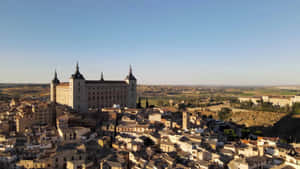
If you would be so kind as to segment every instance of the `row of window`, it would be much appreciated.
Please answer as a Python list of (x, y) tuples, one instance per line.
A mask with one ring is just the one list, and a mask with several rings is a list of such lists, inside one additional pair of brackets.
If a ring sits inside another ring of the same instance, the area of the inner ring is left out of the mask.
[[(87, 107), (95, 109), (98, 108), (109, 107), (113, 106), (113, 103), (103, 103), (95, 105), (90, 105)], [(120, 107), (123, 107), (127, 105), (122, 103), (118, 105), (122, 106)]]
[(88, 90), (99, 90), (110, 91), (114, 91), (127, 90), (127, 87), (117, 87), (113, 88), (109, 87), (88, 87)]
[(122, 94), (126, 95), (128, 93), (126, 92), (88, 92), (88, 95), (97, 95), (95, 94), (100, 95), (98, 94), (105, 95), (109, 95)]
[(91, 96), (93, 97), (88, 97), (88, 101), (103, 100), (126, 100), (126, 96)]

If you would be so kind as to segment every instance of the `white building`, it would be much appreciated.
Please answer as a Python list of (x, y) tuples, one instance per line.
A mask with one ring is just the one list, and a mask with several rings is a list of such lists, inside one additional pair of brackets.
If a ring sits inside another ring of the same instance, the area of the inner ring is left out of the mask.
[(102, 72), (100, 80), (86, 80), (82, 74), (80, 73), (78, 64), (77, 64), (75, 73), (70, 77), (69, 82), (59, 82), (56, 71), (54, 78), (51, 83), (51, 101), (54, 102), (65, 105), (67, 105), (80, 112), (87, 112), (89, 108), (96, 108), (111, 107), (116, 104), (123, 107), (136, 108), (136, 98), (137, 94), (136, 89), (137, 85), (137, 81), (134, 75), (133, 75), (131, 67), (128, 75), (124, 80), (116, 81), (108, 80), (104, 80)]

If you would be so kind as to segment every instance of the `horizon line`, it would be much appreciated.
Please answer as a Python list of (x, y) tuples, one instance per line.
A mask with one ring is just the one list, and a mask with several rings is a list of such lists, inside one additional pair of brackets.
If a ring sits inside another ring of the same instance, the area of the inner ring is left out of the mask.
[[(280, 85), (262, 84), (248, 85), (242, 84), (238, 85), (234, 84), (138, 84), (138, 86), (189, 86), (193, 87), (191, 86), (212, 87), (300, 87), (300, 84), (286, 84)], [(0, 81), (0, 85), (50, 85), (50, 81), (49, 83), (35, 82), (23, 82), (17, 83), (19, 82), (15, 82), (1, 83)]]

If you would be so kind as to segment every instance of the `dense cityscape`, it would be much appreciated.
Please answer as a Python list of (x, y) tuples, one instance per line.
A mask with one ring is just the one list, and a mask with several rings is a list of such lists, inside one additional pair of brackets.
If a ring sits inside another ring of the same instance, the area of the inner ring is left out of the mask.
[[(137, 80), (134, 75), (131, 67), (125, 81), (119, 81), (105, 80), (102, 72), (99, 80), (86, 80), (80, 72), (78, 63), (75, 72), (71, 76), (69, 82), (60, 82), (56, 71), (50, 86), (46, 85), (41, 89), (36, 91), (37, 86), (29, 85), (27, 93), (23, 85), (24, 96), (4, 94), (7, 89), (14, 89), (14, 85), (3, 85), (1, 91), (0, 119), (1, 139), (0, 157), (1, 168), (32, 169), (44, 168), (73, 169), (89, 169), (166, 168), (199, 168), (203, 169), (214, 168), (247, 169), (266, 168), (275, 169), (300, 168), (300, 145), (297, 141), (297, 131), (290, 135), (277, 135), (269, 136), (266, 131), (251, 124), (239, 123), (234, 119), (234, 115), (243, 117), (252, 111), (269, 115), (266, 121), (272, 124), (270, 113), (279, 114), (277, 118), (273, 119), (276, 123), (282, 116), (298, 116), (298, 109), (299, 96), (264, 96), (238, 97), (233, 94), (243, 95), (243, 90), (236, 88), (241, 92), (228, 92), (226, 88), (215, 87), (153, 86), (137, 86)], [(31, 92), (35, 94), (38, 91), (39, 95), (34, 97)], [(181, 96), (194, 94), (194, 96), (184, 97)], [(166, 100), (168, 95), (173, 99)], [(251, 115), (257, 118), (262, 115)], [(289, 90), (293, 95), (293, 90)], [(218, 93), (223, 93), (221, 97)]]

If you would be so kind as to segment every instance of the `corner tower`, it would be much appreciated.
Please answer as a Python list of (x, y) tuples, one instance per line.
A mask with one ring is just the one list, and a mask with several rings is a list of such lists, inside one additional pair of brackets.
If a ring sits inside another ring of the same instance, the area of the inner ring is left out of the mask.
[(60, 82), (57, 76), (57, 73), (55, 69), (54, 76), (54, 77), (52, 81), (51, 80), (50, 89), (50, 101), (56, 103), (56, 87)]
[(80, 73), (79, 69), (79, 65), (77, 62), (76, 66), (76, 70), (74, 74), (73, 73), (69, 81), (70, 89), (70, 97), (69, 101), (70, 101), (69, 105), (75, 110), (79, 112), (87, 112), (88, 110), (88, 103), (86, 91), (85, 79), (83, 75)]
[(136, 108), (137, 91), (136, 90), (137, 85), (137, 81), (135, 77), (132, 72), (132, 68), (130, 64), (129, 73), (126, 78), (125, 80), (128, 85), (128, 89), (127, 102), (127, 107), (132, 108)]

